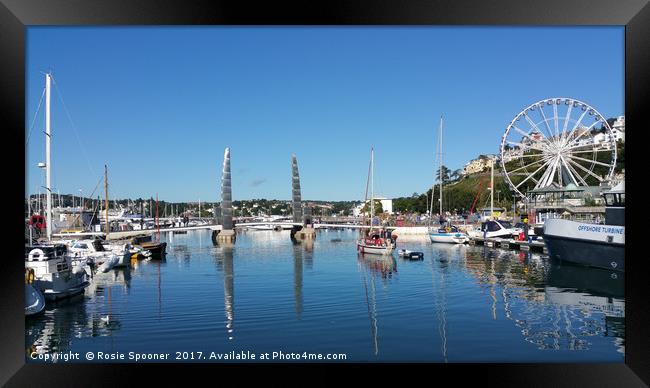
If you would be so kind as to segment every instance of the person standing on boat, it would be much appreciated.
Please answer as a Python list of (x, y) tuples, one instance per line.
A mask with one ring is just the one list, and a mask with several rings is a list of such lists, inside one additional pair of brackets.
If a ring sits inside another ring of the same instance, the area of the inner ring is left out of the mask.
[(526, 216), (523, 221), (523, 227), (524, 237), (525, 241), (526, 241), (530, 243), (529, 230), (528, 222), (528, 218)]

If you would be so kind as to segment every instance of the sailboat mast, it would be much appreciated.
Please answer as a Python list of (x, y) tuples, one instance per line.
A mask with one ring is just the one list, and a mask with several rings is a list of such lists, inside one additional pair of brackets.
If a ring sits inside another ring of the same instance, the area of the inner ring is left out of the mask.
[(33, 238), (33, 225), (31, 225), (31, 218), (32, 214), (31, 207), (31, 194), (28, 194), (28, 219), (30, 223), (29, 228), (29, 235), (30, 241), (29, 239), (30, 244), (32, 244)]
[(371, 152), (371, 212), (370, 225), (372, 229), (372, 227), (374, 216), (374, 147), (372, 147)]
[(159, 216), (159, 208), (158, 203), (159, 205), (158, 199), (158, 195), (156, 192), (156, 220), (157, 234), (158, 242), (160, 239), (160, 233)]
[(494, 219), (494, 157), (492, 157), (491, 160), (491, 181), (490, 185), (491, 201), (491, 208), (490, 215), (491, 219)]
[(106, 238), (108, 241), (109, 230), (110, 232), (110, 227), (108, 213), (109, 201), (108, 196), (107, 169), (107, 165), (105, 165), (105, 207), (106, 227)]
[(442, 168), (443, 164), (442, 149), (443, 149), (442, 144), (443, 139), (442, 138), (442, 134), (443, 118), (441, 115), (440, 124), (440, 143), (439, 148), (440, 148), (439, 152), (440, 168), (440, 196), (439, 200), (440, 204), (440, 217), (442, 220), (442, 197), (443, 177)]
[(50, 101), (51, 79), (51, 73), (46, 73), (46, 107), (45, 114), (46, 136), (46, 184), (47, 196), (46, 225), (47, 239), (51, 241), (52, 233), (52, 212), (51, 205), (52, 207), (51, 184), (51, 154), (50, 150), (51, 146), (51, 124)]

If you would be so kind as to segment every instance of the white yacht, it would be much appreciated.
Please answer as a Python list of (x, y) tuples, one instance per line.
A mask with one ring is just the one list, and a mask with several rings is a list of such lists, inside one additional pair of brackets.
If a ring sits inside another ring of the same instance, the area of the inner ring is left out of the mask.
[(480, 229), (469, 230), (467, 233), (470, 237), (477, 238), (512, 238), (512, 235), (516, 232), (509, 221), (500, 220), (491, 220), (481, 223)]

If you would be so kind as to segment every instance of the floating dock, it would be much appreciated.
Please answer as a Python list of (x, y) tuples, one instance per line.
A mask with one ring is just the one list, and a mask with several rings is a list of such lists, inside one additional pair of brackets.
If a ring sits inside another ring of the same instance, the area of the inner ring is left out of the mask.
[(487, 238), (487, 239), (475, 237), (470, 237), (469, 244), (474, 245), (483, 245), (495, 248), (513, 249), (518, 250), (540, 252), (544, 254), (549, 254), (544, 242), (538, 241), (534, 241), (530, 242), (511, 239), (497, 238)]

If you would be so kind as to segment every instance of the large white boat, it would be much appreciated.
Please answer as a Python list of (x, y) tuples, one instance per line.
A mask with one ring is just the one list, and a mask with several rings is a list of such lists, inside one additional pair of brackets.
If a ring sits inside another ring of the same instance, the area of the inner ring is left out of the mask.
[(43, 294), (46, 300), (56, 300), (68, 297), (82, 293), (89, 283), (87, 274), (84, 270), (72, 265), (71, 258), (67, 253), (67, 247), (62, 244), (43, 244), (39, 245), (32, 245), (26, 247), (25, 267), (30, 277), (33, 277), (32, 285)]
[(468, 230), (468, 236), (475, 238), (512, 238), (512, 235), (516, 233), (515, 228), (514, 229), (509, 221), (500, 220), (490, 220), (482, 223), (479, 229)]
[(373, 229), (372, 222), (374, 218), (374, 182), (373, 178), (374, 172), (374, 146), (371, 150), (370, 173), (371, 192), (370, 207), (370, 228), (367, 237), (361, 237), (357, 242), (357, 252), (364, 254), (368, 253), (373, 254), (390, 255), (397, 244), (391, 237), (384, 237), (377, 231)]
[(555, 259), (594, 267), (611, 269), (621, 271), (625, 271), (625, 199), (624, 182), (610, 191), (603, 193), (606, 205), (605, 224), (588, 223), (556, 218), (546, 220), (544, 224), (544, 233), (543, 237), (551, 258)]

